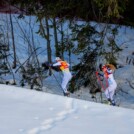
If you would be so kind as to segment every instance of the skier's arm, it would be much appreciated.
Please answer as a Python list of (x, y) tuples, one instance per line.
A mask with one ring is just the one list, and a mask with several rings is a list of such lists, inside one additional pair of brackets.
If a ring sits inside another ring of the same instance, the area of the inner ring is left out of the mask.
[(97, 75), (102, 76), (103, 78), (104, 74), (102, 74), (97, 71), (96, 74)]
[(104, 77), (104, 74), (98, 73), (99, 76)]
[(52, 64), (52, 66), (60, 66), (62, 64), (59, 62)]
[(108, 68), (107, 71), (110, 75), (112, 72), (112, 70)]
[(69, 65), (71, 64), (67, 63), (68, 66), (71, 66)]

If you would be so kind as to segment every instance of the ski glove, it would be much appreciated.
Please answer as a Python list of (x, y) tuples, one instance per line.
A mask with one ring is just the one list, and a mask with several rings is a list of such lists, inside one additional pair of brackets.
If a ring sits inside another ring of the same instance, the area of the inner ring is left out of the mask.
[(96, 73), (97, 76), (99, 74), (97, 70)]
[(54, 65), (50, 63), (49, 64), (48, 66), (51, 67)]

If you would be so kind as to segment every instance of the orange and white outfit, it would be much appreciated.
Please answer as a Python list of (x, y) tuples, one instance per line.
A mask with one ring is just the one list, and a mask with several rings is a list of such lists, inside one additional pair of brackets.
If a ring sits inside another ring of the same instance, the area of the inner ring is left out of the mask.
[(111, 99), (109, 100), (114, 101), (113, 97), (116, 89), (117, 88), (117, 84), (113, 76), (113, 70), (104, 65), (102, 68), (103, 73), (104, 71), (104, 76), (107, 80), (107, 88), (105, 90), (105, 92), (104, 92), (107, 98), (107, 99)]
[(62, 61), (59, 57), (56, 57), (56, 61), (58, 61), (54, 64), (52, 65), (55, 66), (59, 66), (61, 71), (62, 71), (63, 75), (62, 83), (61, 86), (63, 90), (64, 94), (65, 93), (69, 92), (67, 90), (67, 85), (70, 80), (71, 80), (72, 76), (72, 75), (69, 69), (69, 65), (66, 61)]

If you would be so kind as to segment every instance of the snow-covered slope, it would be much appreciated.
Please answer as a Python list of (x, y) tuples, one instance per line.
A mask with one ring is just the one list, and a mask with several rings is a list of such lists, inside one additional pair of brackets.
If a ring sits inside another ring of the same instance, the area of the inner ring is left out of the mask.
[(57, 95), (53, 95), (48, 93), (40, 92), (33, 90), (24, 89), (17, 87), (12, 86), (0, 85), (0, 134), (69, 134), (90, 134), (88, 133), (95, 134), (133, 134), (134, 114), (134, 110), (128, 109), (100, 104), (90, 102), (71, 98), (64, 97)]
[[(117, 82), (118, 85), (117, 90), (119, 96), (121, 100), (121, 106), (124, 107), (133, 108), (134, 110), (134, 44), (134, 29), (133, 29), (129, 27), (121, 26), (118, 30), (118, 34), (116, 37), (116, 41), (119, 46), (119, 47), (123, 49), (118, 55), (117, 62), (120, 67), (120, 68), (116, 69), (115, 74), (115, 78)], [(15, 44), (16, 44), (17, 56), (19, 60), (19, 62), (24, 63), (24, 62), (28, 57), (28, 51), (27, 46), (28, 48), (29, 44), (25, 38), (24, 34), (30, 39), (30, 43), (34, 43), (32, 41), (32, 36), (34, 36), (34, 42), (35, 46), (39, 48), (37, 52), (39, 55), (39, 62), (41, 63), (47, 60), (46, 47), (46, 40), (37, 34), (36, 33), (39, 29), (39, 25), (36, 21), (36, 17), (34, 16), (27, 16), (26, 15), (24, 19), (17, 19), (18, 15), (14, 14), (12, 14), (13, 24), (14, 28)], [(62, 95), (62, 91), (59, 85), (59, 82), (61, 85), (61, 79), (62, 75), (59, 73), (54, 72), (55, 77), (56, 75), (56, 80), (54, 76), (43, 79), (43, 91), (55, 94), (59, 94)], [(7, 32), (8, 33), (10, 44), (12, 42), (11, 35), (10, 22), (9, 15), (7, 14), (0, 14), (0, 24), (3, 29), (3, 34), (7, 36)], [(82, 90), (78, 91), (71, 96), (77, 98), (92, 101), (91, 94), (89, 94), (89, 89), (82, 88)], [(52, 60), (56, 59), (55, 58), (53, 44), (54, 46), (54, 38), (55, 37), (51, 36), (52, 53)], [(18, 73), (14, 73), (14, 74), (16, 81), (20, 84), (21, 77), (20, 73), (18, 76)], [(5, 80), (10, 80), (14, 76), (10, 75), (5, 75), (7, 76), (3, 76)], [(76, 63), (78, 59), (75, 57), (72, 58), (72, 64)], [(65, 23), (63, 27), (66, 32), (67, 27), (67, 23)], [(12, 57), (8, 60), (12, 63), (13, 63), (13, 59)], [(53, 29), (50, 29), (50, 32), (53, 36)], [(98, 28), (102, 28), (100, 24)], [(13, 54), (12, 50), (11, 48), (11, 54)], [(58, 38), (60, 39), (60, 37), (58, 34)], [(19, 63), (17, 69), (20, 65)], [(14, 72), (17, 70), (12, 70)], [(130, 86), (131, 83), (131, 88)], [(12, 44), (11, 47), (12, 48)]]

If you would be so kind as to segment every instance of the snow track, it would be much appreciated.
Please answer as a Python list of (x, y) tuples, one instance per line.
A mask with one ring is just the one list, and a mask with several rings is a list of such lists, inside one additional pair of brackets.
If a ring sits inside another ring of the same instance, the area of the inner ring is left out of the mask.
[(39, 134), (42, 130), (43, 132), (48, 130), (54, 127), (59, 123), (66, 119), (66, 118), (70, 118), (68, 117), (73, 113), (77, 111), (76, 105), (74, 105), (74, 103), (73, 99), (67, 98), (65, 104), (65, 109), (62, 110), (64, 111), (59, 111), (55, 117), (44, 120), (41, 124), (41, 125), (35, 128), (31, 129), (28, 133), (29, 134)]

